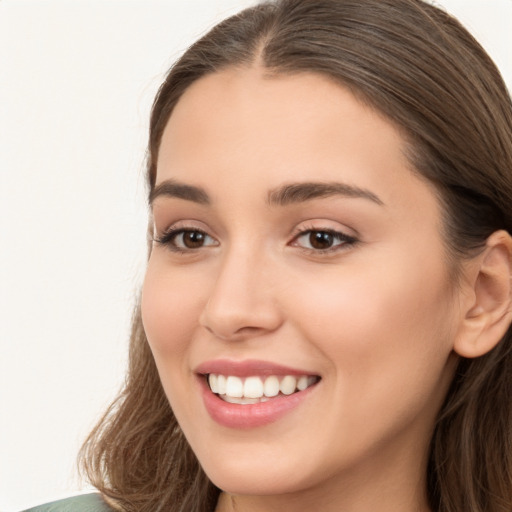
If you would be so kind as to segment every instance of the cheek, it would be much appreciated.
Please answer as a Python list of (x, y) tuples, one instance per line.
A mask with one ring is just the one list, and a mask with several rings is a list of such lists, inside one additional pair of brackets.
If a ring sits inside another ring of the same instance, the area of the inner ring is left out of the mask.
[(180, 424), (189, 429), (188, 418), (194, 418), (194, 404), (189, 400), (191, 371), (189, 358), (191, 341), (197, 332), (198, 322), (203, 300), (198, 282), (177, 269), (170, 269), (161, 258), (152, 256), (147, 269), (142, 292), (141, 307), (142, 320), (147, 339), (155, 361), (161, 382), (167, 397)]
[(177, 270), (169, 270), (164, 263), (160, 262), (158, 257), (151, 258), (146, 274), (143, 287), (141, 304), (142, 320), (149, 344), (158, 366), (161, 359), (167, 359), (174, 364), (180, 360), (196, 328), (202, 305), (207, 299), (202, 297), (200, 280), (189, 279), (186, 274)]
[(332, 384), (346, 406), (371, 420), (377, 410), (389, 411), (394, 408), (399, 415), (401, 411), (415, 408), (416, 412), (431, 401), (437, 404), (439, 383), (444, 383), (454, 332), (453, 298), (446, 284), (446, 277), (442, 266), (416, 265), (417, 260), (406, 261), (398, 256), (386, 259), (386, 265), (366, 265), (362, 268), (340, 267), (323, 276), (318, 274), (306, 284), (307, 294), (296, 302), (296, 317), (302, 319), (303, 335), (314, 343), (331, 365)]
[(448, 277), (443, 258), (436, 251), (432, 251), (430, 260), (423, 257), (425, 249), (419, 248), (414, 252), (409, 248), (400, 246), (373, 252), (368, 250), (366, 254), (348, 261), (346, 265), (335, 266), (323, 275), (316, 273), (307, 285), (309, 307), (315, 311), (309, 317), (316, 317), (316, 324), (320, 330), (328, 329), (333, 335), (360, 331), (355, 348), (363, 350), (367, 348), (381, 349), (385, 339), (390, 348), (396, 344), (409, 346), (412, 342), (421, 347), (421, 337), (436, 338), (439, 333), (453, 318), (453, 296), (447, 283)]

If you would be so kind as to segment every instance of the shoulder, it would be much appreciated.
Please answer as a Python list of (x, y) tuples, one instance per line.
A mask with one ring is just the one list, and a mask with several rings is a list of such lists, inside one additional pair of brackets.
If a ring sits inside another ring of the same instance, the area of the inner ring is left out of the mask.
[(98, 493), (92, 493), (73, 497), (38, 506), (24, 511), (22, 512), (114, 512), (112, 508), (108, 506)]

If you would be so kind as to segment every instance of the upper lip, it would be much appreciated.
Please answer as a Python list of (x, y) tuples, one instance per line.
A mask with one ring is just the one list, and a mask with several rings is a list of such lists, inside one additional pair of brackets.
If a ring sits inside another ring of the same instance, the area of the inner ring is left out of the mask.
[(215, 359), (200, 364), (194, 371), (198, 374), (216, 374), (236, 376), (240, 377), (280, 375), (294, 375), (299, 376), (308, 375), (318, 375), (315, 373), (307, 370), (294, 368), (272, 362), (261, 360), (249, 360), (237, 361), (226, 359)]

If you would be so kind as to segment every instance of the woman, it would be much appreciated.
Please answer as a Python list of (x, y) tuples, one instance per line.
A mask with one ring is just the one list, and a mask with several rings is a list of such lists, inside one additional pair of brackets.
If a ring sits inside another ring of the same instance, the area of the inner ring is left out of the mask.
[[(459, 23), (442, 11), (420, 0), (282, 0), (253, 7), (223, 22), (190, 48), (171, 70), (153, 105), (147, 169), (151, 210), (149, 262), (140, 305), (134, 318), (127, 386), (88, 439), (82, 454), (85, 471), (111, 508), (126, 511), (268, 511), (272, 510), (502, 512), (512, 509), (511, 290), (512, 107), (505, 85), (491, 60)], [(94, 511), (108, 506), (96, 496), (91, 506)], [(57, 510), (80, 506), (74, 501), (55, 506)]]

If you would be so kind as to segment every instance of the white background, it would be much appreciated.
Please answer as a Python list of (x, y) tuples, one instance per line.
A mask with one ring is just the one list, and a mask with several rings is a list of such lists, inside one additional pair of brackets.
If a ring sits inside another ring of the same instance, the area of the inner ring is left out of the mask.
[[(30, 505), (71, 494), (83, 488), (74, 469), (76, 453), (83, 438), (122, 383), (133, 298), (144, 274), (146, 215), (143, 165), (149, 109), (153, 96), (168, 67), (188, 45), (221, 18), (254, 2), (247, 0), (109, 0), (0, 0), (0, 463), (0, 512), (13, 512)], [(459, 17), (488, 49), (512, 89), (512, 0), (446, 0), (437, 2)]]

